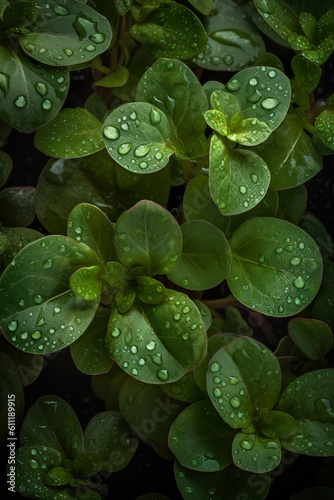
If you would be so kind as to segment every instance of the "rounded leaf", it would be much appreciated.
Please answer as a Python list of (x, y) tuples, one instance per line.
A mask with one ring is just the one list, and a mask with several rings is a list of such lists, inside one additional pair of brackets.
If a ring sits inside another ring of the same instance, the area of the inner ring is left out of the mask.
[(259, 434), (251, 434), (240, 432), (234, 438), (232, 445), (232, 450), (233, 460), (236, 466), (246, 471), (257, 473), (263, 473), (271, 471), (278, 466), (281, 460), (281, 452), (280, 441), (276, 438), (268, 438)]
[(290, 336), (299, 349), (310, 359), (314, 360), (318, 360), (322, 357), (329, 351), (330, 351), (333, 345), (333, 335), (331, 329), (324, 322), (312, 319), (294, 318), (288, 322), (288, 331)]

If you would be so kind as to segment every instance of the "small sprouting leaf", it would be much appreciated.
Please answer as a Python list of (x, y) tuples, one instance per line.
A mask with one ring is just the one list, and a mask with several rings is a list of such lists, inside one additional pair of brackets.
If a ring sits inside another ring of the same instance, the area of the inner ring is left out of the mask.
[(67, 66), (87, 62), (107, 49), (111, 40), (111, 28), (107, 19), (92, 8), (76, 1), (70, 0), (49, 0), (48, 3), (36, 2), (42, 12), (36, 22), (30, 26), (30, 32), (19, 38), (21, 46), (29, 56), (42, 63), (54, 66)]
[(215, 3), (215, 9), (209, 17), (205, 11), (206, 17), (202, 18), (203, 25), (208, 37), (208, 42), (203, 52), (202, 52), (194, 58), (194, 62), (201, 67), (216, 71), (237, 71), (246, 66), (249, 66), (254, 63), (258, 55), (266, 49), (261, 36), (248, 17), (242, 6), (240, 6), (229, 0), (220, 0)]
[(40, 497), (48, 498), (54, 495), (54, 488), (47, 485), (44, 479), (50, 470), (61, 467), (63, 462), (64, 456), (62, 452), (58, 450), (58, 447), (52, 447), (39, 444), (34, 442), (31, 446), (24, 446), (19, 448), (16, 453), (16, 492), (25, 496), (34, 497), (37, 490)]
[(1, 44), (0, 49), (0, 58), (2, 62), (0, 76), (0, 109), (1, 119), (20, 131), (30, 132), (53, 119), (63, 106), (69, 88), (69, 73), (67, 68), (56, 68), (39, 64), (27, 56), (20, 50), (16, 51), (9, 45)]
[(94, 375), (107, 372), (112, 367), (112, 361), (105, 347), (104, 340), (107, 330), (107, 325), (110, 314), (109, 310), (105, 308), (99, 308), (90, 324), (83, 334), (70, 346), (71, 355), (78, 370), (90, 375)]
[(64, 486), (69, 485), (70, 482), (73, 477), (72, 472), (69, 471), (64, 469), (64, 467), (56, 467), (52, 469), (45, 475), (45, 476), (43, 480), (47, 485), (52, 486)]
[(208, 222), (196, 220), (188, 222), (180, 226), (183, 244), (180, 258), (174, 268), (168, 272), (167, 277), (174, 283), (190, 290), (204, 290), (215, 287), (220, 283), (225, 280), (228, 274), (232, 258), (229, 245), (223, 233), (213, 225)]
[(129, 428), (119, 412), (113, 411), (106, 411), (95, 415), (86, 426), (84, 433), (85, 450), (92, 453), (96, 453), (102, 457), (102, 469), (111, 473), (123, 469), (129, 462), (132, 458), (138, 446), (138, 441), (135, 439), (124, 438), (129, 432)]
[(50, 156), (56, 158), (76, 158), (89, 155), (104, 148), (100, 130), (101, 128), (101, 122), (86, 109), (78, 107), (79, 108), (67, 108), (62, 110), (53, 121), (36, 132), (34, 145), (37, 149)]
[(170, 124), (170, 129), (173, 136), (172, 142), (180, 153), (190, 157), (194, 154), (196, 148), (195, 144), (200, 138), (206, 129), (206, 125), (203, 116), (204, 112), (208, 109), (207, 99), (204, 91), (201, 86), (199, 81), (192, 71), (183, 63), (175, 59), (159, 59), (147, 70), (139, 81), (136, 93), (136, 100), (149, 103), (155, 106), (166, 115)]
[(325, 456), (334, 454), (334, 419), (333, 415), (334, 403), (333, 397), (334, 391), (334, 369), (324, 369), (322, 370), (316, 370), (305, 374), (293, 381), (285, 390), (280, 399), (279, 406), (279, 410), (284, 411), (292, 415), (297, 421), (297, 429), (295, 434), (291, 438), (281, 440), (282, 447), (290, 451), (298, 453), (305, 454)]
[(146, 276), (138, 276), (136, 279), (135, 286), (136, 294), (139, 300), (145, 303), (152, 304), (157, 304), (163, 301), (167, 296), (166, 290), (163, 284), (157, 280)]
[(40, 445), (50, 447), (56, 449), (64, 456), (72, 460), (82, 453), (83, 449), (83, 439), (81, 426), (71, 406), (62, 398), (55, 396), (42, 396), (31, 406), (26, 415), (20, 431), (20, 441), (22, 445), (29, 446), (35, 446)]
[(160, 4), (143, 22), (133, 25), (130, 30), (131, 36), (145, 45), (150, 53), (154, 58), (165, 57), (171, 57), (179, 59), (189, 59), (195, 56), (204, 49), (207, 41), (207, 37), (204, 28), (196, 15), (191, 10), (179, 3), (167, 1)]
[(206, 377), (208, 394), (216, 409), (226, 423), (235, 429), (248, 427), (252, 423), (255, 413), (263, 408), (271, 410), (280, 395), (281, 383), (279, 364), (274, 354), (261, 343), (250, 338), (244, 337), (239, 337), (218, 350), (210, 359)]
[(65, 347), (75, 341), (85, 330), (90, 323), (98, 306), (99, 300), (86, 301), (75, 296), (69, 287), (70, 276), (77, 270), (85, 266), (102, 266), (100, 259), (88, 246), (64, 237), (55, 235), (37, 240), (24, 247), (5, 270), (0, 279), (0, 288), (2, 295), (2, 314), (1, 325), (7, 339), (16, 347), (24, 351), (37, 354), (54, 352)]
[(241, 302), (249, 307), (267, 315), (278, 316), (289, 316), (299, 313), (313, 300), (319, 290), (322, 277), (322, 260), (320, 252), (316, 244), (309, 235), (295, 225), (283, 220), (267, 217), (250, 219), (240, 226), (233, 234), (230, 243), (232, 250), (233, 259), (230, 272), (227, 278), (227, 282), (233, 295)]
[(112, 158), (124, 168), (133, 172), (144, 173), (150, 173), (155, 172), (163, 168), (168, 162), (169, 156), (173, 154), (174, 150), (171, 142), (171, 132), (169, 123), (164, 113), (156, 107), (148, 103), (138, 102), (124, 104), (112, 111), (104, 122), (102, 132), (104, 142), (108, 152)]
[(2, 151), (0, 151), (0, 187), (2, 187), (7, 181), (12, 169), (12, 160), (10, 156), (6, 153)]
[(130, 309), (134, 302), (136, 297), (136, 293), (135, 289), (131, 286), (126, 286), (126, 287), (116, 291), (115, 296), (116, 306), (118, 310), (118, 312), (123, 313), (125, 313)]
[(280, 441), (276, 438), (268, 438), (258, 434), (239, 432), (234, 438), (232, 445), (232, 454), (235, 465), (244, 470), (256, 473), (263, 473), (271, 471), (278, 466), (281, 460), (281, 450)]
[(0, 375), (2, 382), (0, 392), (0, 442), (2, 443), (8, 436), (8, 432), (13, 430), (11, 426), (12, 419), (9, 418), (8, 412), (13, 413), (15, 412), (15, 423), (18, 427), (23, 417), (24, 413), (24, 394), (20, 377), (14, 362), (7, 353), (0, 351)]
[(120, 263), (129, 268), (136, 266), (144, 266), (147, 272), (151, 276), (157, 274), (165, 274), (174, 267), (181, 253), (182, 241), (181, 232), (179, 227), (173, 216), (167, 210), (156, 204), (145, 200), (138, 203), (131, 209), (123, 213), (119, 218), (116, 225), (116, 234), (114, 242)]
[(35, 217), (34, 202), (34, 197), (35, 189), (31, 187), (11, 187), (0, 191), (0, 220), (3, 225), (9, 227), (24, 227), (30, 225)]
[(310, 359), (314, 360), (318, 360), (326, 354), (333, 347), (333, 335), (330, 328), (324, 322), (312, 319), (294, 318), (288, 322), (288, 331), (290, 336), (299, 349)]
[(215, 134), (211, 137), (210, 160), (210, 190), (213, 200), (224, 215), (233, 215), (245, 212), (257, 205), (265, 195), (270, 182), (270, 173), (267, 165), (261, 157), (252, 151), (241, 149), (230, 149), (225, 145), (221, 136)]
[(204, 472), (214, 472), (223, 469), (229, 465), (232, 461), (231, 448), (234, 432), (219, 416), (212, 406), (206, 401), (199, 401), (186, 408), (176, 419), (172, 425), (169, 434), (169, 446), (179, 462), (184, 466), (192, 469)]
[(256, 153), (267, 163), (271, 175), (270, 188), (275, 189), (289, 189), (304, 183), (321, 170), (322, 166), (322, 159), (320, 154), (316, 151), (310, 138), (303, 129), (303, 124), (296, 114), (288, 114), (280, 125), (265, 142), (255, 147)]
[(100, 209), (93, 205), (86, 203), (81, 203), (74, 208), (69, 216), (67, 235), (68, 237), (81, 242), (87, 245), (99, 255), (101, 261), (108, 262), (116, 259), (116, 253), (112, 243), (115, 232), (113, 227), (110, 221)]
[(272, 131), (278, 127), (284, 118), (288, 110), (290, 104), (291, 88), (289, 79), (279, 70), (273, 67), (261, 66), (249, 68), (240, 71), (231, 79), (227, 83), (223, 92), (232, 92), (234, 96), (238, 99), (243, 119), (256, 119), (260, 122), (265, 122)]
[(177, 380), (187, 371), (198, 365), (204, 357), (206, 352), (206, 338), (204, 326), (198, 309), (187, 296), (179, 292), (167, 290), (168, 298), (162, 304), (152, 305), (141, 303), (135, 304), (127, 314), (120, 314), (116, 309), (111, 313), (106, 338), (107, 348), (112, 358), (130, 375), (149, 383), (158, 383), (171, 382)]
[(315, 126), (316, 132), (318, 136), (323, 141), (326, 146), (332, 150), (334, 150), (334, 109), (327, 109), (322, 112), (315, 120)]
[(119, 87), (125, 84), (127, 81), (129, 77), (129, 72), (127, 68), (123, 66), (117, 66), (114, 72), (111, 73), (107, 75), (101, 79), (95, 82), (94, 85), (97, 86), (108, 88), (112, 88)]
[(93, 266), (89, 267), (85, 267), (81, 268), (74, 272), (70, 278), (70, 286), (73, 292), (80, 298), (87, 300), (92, 300), (97, 299), (101, 296), (102, 282), (99, 278), (102, 270), (99, 266)]

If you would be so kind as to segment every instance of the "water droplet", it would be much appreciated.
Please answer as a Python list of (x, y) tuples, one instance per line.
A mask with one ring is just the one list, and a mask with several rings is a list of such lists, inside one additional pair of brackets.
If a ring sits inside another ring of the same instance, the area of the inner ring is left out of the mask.
[(28, 337), (28, 332), (23, 332), (21, 335), (21, 339), (24, 340), (26, 340)]
[(280, 254), (283, 252), (283, 248), (279, 247), (275, 249), (275, 253)]
[(132, 148), (132, 144), (130, 143), (124, 143), (118, 147), (118, 152), (119, 154), (124, 155), (128, 153), (131, 149)]
[(146, 344), (146, 349), (150, 351), (154, 350), (156, 346), (156, 343), (153, 341), (151, 341)]
[(298, 276), (293, 282), (294, 286), (299, 289), (303, 288), (305, 286), (305, 282), (303, 278), (300, 276)]
[(222, 366), (218, 363), (216, 362), (212, 362), (214, 363), (211, 363), (210, 367), (210, 371), (213, 373), (215, 373), (219, 371), (221, 367)]
[(43, 301), (43, 297), (41, 295), (37, 294), (38, 295), (35, 295), (33, 299), (36, 304), (41, 304)]
[(245, 450), (251, 450), (253, 447), (253, 443), (245, 440), (242, 440), (240, 443), (241, 448)]
[(25, 96), (23, 95), (21, 95), (17, 97), (14, 102), (15, 106), (19, 108), (24, 108), (26, 106), (27, 102), (27, 100)]
[(139, 372), (138, 371), (136, 368), (133, 368), (131, 371), (132, 375), (137, 376)]
[(66, 55), (69, 57), (70, 57), (74, 54), (73, 50), (69, 49), (70, 48), (66, 48), (64, 49), (63, 50), (63, 51), (65, 54)]
[(258, 176), (255, 174), (251, 174), (250, 176), (251, 180), (254, 184), (258, 182)]
[(112, 337), (117, 338), (121, 333), (121, 332), (118, 328), (114, 328), (111, 333)]
[(261, 102), (261, 106), (265, 109), (267, 109), (267, 110), (276, 108), (279, 104), (279, 102), (277, 99), (273, 98), (266, 98)]
[(150, 113), (150, 120), (153, 125), (154, 125), (158, 124), (161, 120), (161, 116), (159, 112), (152, 107)]
[(38, 467), (38, 462), (36, 460), (32, 459), (29, 462), (29, 466), (33, 469), (37, 469)]
[(103, 43), (105, 39), (105, 35), (102, 33), (95, 33), (88, 38), (95, 43)]
[(301, 301), (299, 297), (296, 297), (294, 301), (296, 305), (301, 305)]
[(279, 447), (279, 446), (276, 442), (272, 441), (271, 441), (266, 444), (266, 448), (271, 449), (278, 449)]
[(163, 369), (159, 370), (158, 369), (157, 376), (161, 381), (167, 381), (169, 379), (169, 375), (167, 370), (161, 370)]
[(217, 387), (213, 389), (213, 394), (215, 397), (219, 397), (222, 396), (222, 390), (219, 388)]
[(218, 66), (219, 65), (221, 60), (220, 57), (216, 56), (212, 56), (210, 59), (211, 64), (215, 66)]
[(277, 73), (275, 70), (270, 70), (268, 74), (270, 78), (272, 78), (276, 77)]
[(258, 85), (258, 80), (256, 78), (252, 78), (249, 80), (249, 84), (252, 86), (254, 86)]
[(53, 106), (53, 105), (52, 101), (48, 99), (44, 99), (41, 103), (42, 108), (46, 111), (51, 110), (51, 109)]
[(127, 123), (122, 123), (121, 126), (122, 130), (127, 131), (129, 130), (129, 127)]
[(85, 46), (84, 49), (85, 50), (89, 52), (93, 52), (97, 49), (96, 48), (95, 46), (90, 44), (90, 45)]
[(41, 47), (39, 50), (40, 55), (41, 54), (43, 54), (48, 50), (46, 48)]
[(245, 186), (241, 186), (240, 185), (239, 190), (241, 194), (245, 194), (247, 191), (247, 187)]
[(36, 340), (40, 339), (41, 337), (41, 333), (38, 331), (34, 331), (32, 334), (32, 338)]
[(64, 7), (59, 5), (57, 6), (55, 6), (54, 9), (53, 9), (56, 14), (65, 16), (69, 15), (69, 11)]
[(151, 148), (150, 147), (150, 146), (144, 144), (139, 146), (135, 149), (134, 154), (137, 157), (142, 157), (146, 156), (149, 152)]
[(230, 401), (231, 406), (234, 408), (238, 408), (241, 404), (240, 400), (236, 397), (232, 397)]
[(294, 265), (295, 266), (299, 265), (301, 261), (302, 260), (298, 257), (294, 257), (290, 260), (290, 264)]
[(174, 320), (177, 321), (181, 319), (181, 314), (178, 313), (174, 315)]
[(155, 155), (155, 157), (157, 160), (161, 160), (163, 156), (161, 152), (157, 152)]
[(8, 329), (13, 332), (16, 331), (18, 326), (18, 322), (16, 321), (12, 321), (10, 324), (9, 322)]
[(305, 244), (301, 242), (298, 246), (299, 246), (299, 250), (300, 248), (301, 250), (305, 248)]
[(143, 161), (139, 163), (139, 167), (144, 170), (145, 169), (149, 166), (148, 165), (145, 161)]
[(61, 308), (57, 306), (54, 308), (54, 313), (57, 314), (61, 312)]
[(260, 263), (264, 263), (265, 259), (265, 257), (262, 253), (258, 258), (258, 262)]
[(162, 364), (162, 355), (159, 353), (155, 354), (150, 355), (151, 358), (154, 364), (161, 366)]
[(189, 286), (189, 280), (187, 279), (183, 279), (182, 282), (182, 286), (185, 287)]
[(53, 263), (52, 259), (48, 259), (43, 263), (43, 267), (46, 269), (51, 268), (53, 264)]
[(240, 82), (236, 79), (232, 79), (234, 80), (229, 81), (226, 86), (227, 86), (228, 90), (232, 91), (236, 91), (240, 89)]
[(42, 82), (36, 82), (34, 85), (36, 92), (43, 97), (48, 93), (48, 89), (46, 85)]
[(107, 126), (103, 128), (103, 133), (108, 139), (115, 140), (119, 138), (120, 134), (119, 130), (115, 127), (111, 126)]
[(224, 63), (228, 66), (230, 66), (234, 61), (234, 60), (233, 56), (232, 56), (228, 54), (226, 54), (223, 58)]
[(229, 379), (229, 383), (232, 385), (237, 385), (240, 381), (240, 379), (236, 377), (232, 376), (230, 376)]

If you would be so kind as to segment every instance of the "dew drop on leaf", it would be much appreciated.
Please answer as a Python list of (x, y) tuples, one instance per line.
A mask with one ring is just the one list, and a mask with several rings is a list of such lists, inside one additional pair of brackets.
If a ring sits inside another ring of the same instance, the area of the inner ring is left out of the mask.
[(169, 374), (167, 370), (166, 370), (160, 369), (162, 370), (158, 370), (157, 375), (158, 378), (162, 381), (167, 381), (169, 378)]
[(212, 362), (214, 363), (211, 363), (210, 367), (210, 371), (213, 373), (215, 373), (219, 371), (221, 367), (222, 366), (218, 363), (216, 362)]
[(69, 11), (64, 7), (59, 5), (57, 6), (55, 6), (54, 9), (53, 9), (56, 14), (60, 15), (65, 16), (69, 15)]
[(119, 154), (124, 155), (128, 153), (131, 149), (132, 148), (132, 144), (130, 143), (124, 143), (118, 147), (118, 150)]
[(24, 108), (26, 106), (27, 102), (27, 100), (25, 96), (24, 95), (20, 95), (15, 99), (14, 103), (17, 108)]
[(305, 282), (303, 278), (300, 276), (298, 276), (293, 282), (294, 286), (299, 289), (303, 288), (305, 286)]
[(107, 126), (103, 128), (103, 133), (108, 139), (115, 140), (119, 138), (120, 134), (119, 130), (115, 127), (111, 126)]
[(261, 102), (261, 106), (265, 109), (267, 109), (267, 110), (276, 108), (278, 106), (279, 102), (276, 98), (266, 98)]
[(139, 145), (134, 152), (134, 154), (135, 156), (140, 158), (145, 156), (149, 153), (150, 149), (151, 148), (147, 145)]
[(154, 350), (156, 346), (156, 343), (153, 341), (151, 341), (146, 344), (146, 349), (150, 351)]
[(43, 97), (48, 93), (48, 89), (46, 85), (42, 82), (36, 82), (34, 85), (36, 92)]
[(8, 329), (13, 332), (16, 331), (18, 326), (18, 322), (16, 321), (12, 321), (10, 324), (9, 322)]
[(241, 448), (245, 450), (251, 450), (253, 447), (253, 443), (245, 440), (242, 440), (240, 443)]

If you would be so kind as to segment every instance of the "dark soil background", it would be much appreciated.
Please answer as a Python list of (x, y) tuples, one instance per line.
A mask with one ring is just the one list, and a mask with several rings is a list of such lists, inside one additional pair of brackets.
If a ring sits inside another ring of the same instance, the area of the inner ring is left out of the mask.
[[(70, 403), (80, 419), (83, 428), (96, 413), (104, 410), (104, 404), (95, 397), (90, 386), (90, 377), (79, 372), (75, 367), (68, 348), (55, 356), (45, 357), (45, 366), (41, 375), (36, 382), (25, 389), (26, 405), (27, 410), (39, 396), (49, 394), (57, 395), (64, 398)], [(112, 475), (107, 481), (109, 492), (105, 498), (116, 500), (134, 500), (143, 493), (158, 492), (167, 496), (172, 500), (183, 500), (176, 487), (173, 472), (173, 463), (162, 459), (146, 443), (141, 443), (133, 459), (125, 469)], [(283, 473), (280, 467), (272, 473), (273, 481), (268, 500), (287, 499), (307, 487), (322, 485), (334, 486), (333, 477), (329, 472), (325, 477), (326, 462), (321, 458), (299, 456)], [(21, 134), (13, 131), (4, 150), (13, 157), (14, 167), (7, 186), (29, 185), (36, 186), (39, 174), (48, 159), (33, 147), (33, 134)], [(308, 210), (320, 219), (334, 240), (333, 183), (334, 179), (333, 156), (324, 157), (324, 169), (306, 184), (309, 196)], [(89, 69), (78, 73), (73, 73), (70, 91), (65, 107), (83, 106), (86, 99), (93, 89)], [(334, 58), (332, 57), (323, 67), (322, 79), (315, 93), (315, 100), (328, 98), (333, 91), (334, 85)], [(268, 318), (279, 338), (285, 335), (286, 320)], [(267, 47), (284, 60), (290, 61), (291, 52), (274, 45), (268, 40)], [(225, 82), (231, 77), (228, 73), (220, 73), (204, 72), (202, 81), (216, 79)], [(170, 210), (178, 206), (182, 198), (183, 188), (176, 188), (172, 194), (169, 205)], [(4, 492), (1, 499), (23, 498), (16, 494), (10, 494), (6, 489), (5, 480), (0, 482)], [(5, 470), (8, 453), (4, 444), (1, 454), (1, 471)], [(35, 221), (32, 227), (42, 230), (39, 222)], [(289, 68), (289, 62), (284, 65)]]

